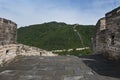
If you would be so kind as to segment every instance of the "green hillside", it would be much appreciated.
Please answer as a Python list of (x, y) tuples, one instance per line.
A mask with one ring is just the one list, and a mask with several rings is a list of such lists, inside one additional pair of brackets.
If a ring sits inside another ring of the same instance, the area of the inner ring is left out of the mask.
[[(22, 27), (18, 29), (18, 42), (24, 44), (32, 46), (34, 46), (44, 49), (49, 50), (64, 49), (77, 48), (82, 47), (80, 40), (76, 32), (74, 32), (73, 27), (75, 25), (69, 25), (64, 23), (50, 22), (49, 23), (39, 24), (33, 25)], [(95, 26), (89, 26), (91, 25), (86, 26), (84, 25), (80, 25), (75, 28), (78, 30), (82, 37), (83, 41), (85, 45), (86, 46), (90, 46), (91, 42), (91, 36), (93, 35), (94, 27)]]

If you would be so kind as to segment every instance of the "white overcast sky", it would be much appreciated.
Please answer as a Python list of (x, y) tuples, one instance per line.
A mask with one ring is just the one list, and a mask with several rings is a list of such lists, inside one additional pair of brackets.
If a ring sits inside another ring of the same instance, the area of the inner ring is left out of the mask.
[(18, 27), (23, 26), (25, 26), (35, 24), (41, 24), (41, 23), (54, 21), (63, 22), (70, 24), (75, 24), (75, 23), (87, 25), (95, 25), (98, 19), (102, 17), (104, 17), (105, 13), (112, 10), (113, 9), (119, 6), (120, 6), (120, 1), (118, 0), (0, 0), (0, 17), (4, 18), (9, 19), (17, 23), (18, 25)]

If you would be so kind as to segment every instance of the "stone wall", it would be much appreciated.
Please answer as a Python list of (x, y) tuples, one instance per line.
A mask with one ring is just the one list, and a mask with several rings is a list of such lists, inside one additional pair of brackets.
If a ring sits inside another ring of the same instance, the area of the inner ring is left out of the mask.
[(106, 51), (108, 52), (109, 56), (109, 57), (117, 59), (120, 59), (120, 7), (119, 7), (115, 9), (110, 12), (109, 11), (106, 15), (106, 27), (108, 31), (106, 39), (107, 43)]
[(15, 23), (10, 20), (4, 19), (5, 18), (0, 18), (0, 45), (11, 44), (16, 43), (17, 29), (17, 24)]
[(114, 32), (120, 29), (120, 7), (117, 8), (107, 13), (106, 14), (106, 25), (107, 29), (108, 29), (113, 32)]
[(97, 23), (96, 25), (96, 29), (95, 34), (93, 40), (93, 49), (94, 53), (98, 53), (96, 54), (102, 53), (100, 52), (104, 50), (103, 49), (105, 46), (105, 34), (104, 36), (106, 29), (105, 22), (105, 18), (101, 18)]
[(56, 56), (58, 55), (51, 53), (53, 52), (50, 52), (34, 47), (27, 46), (22, 44), (16, 44), (17, 34), (17, 24), (11, 21), (12, 20), (3, 19), (5, 18), (0, 18), (0, 64), (6, 63), (6, 62), (8, 63), (9, 62), (17, 56), (19, 55), (26, 56)]
[[(103, 19), (103, 18), (99, 20), (96, 26), (97, 27), (95, 35), (93, 41), (93, 49), (94, 53), (101, 53), (111, 59), (119, 60), (120, 58), (120, 7), (117, 8), (107, 13), (106, 14), (104, 19), (106, 20), (104, 21), (102, 21)], [(105, 22), (105, 26), (101, 25), (101, 20), (103, 23)]]
[(38, 48), (25, 45), (21, 44), (8, 44), (6, 45), (1, 45), (0, 48), (0, 64), (6, 63), (7, 62), (8, 63), (12, 60), (17, 56), (57, 56), (57, 54), (54, 54), (51, 52), (44, 50)]

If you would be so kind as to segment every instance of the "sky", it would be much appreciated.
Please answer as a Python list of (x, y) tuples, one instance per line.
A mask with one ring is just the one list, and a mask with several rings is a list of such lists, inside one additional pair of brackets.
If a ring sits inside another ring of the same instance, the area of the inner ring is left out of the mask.
[(18, 27), (31, 25), (34, 24), (42, 24), (40, 23), (55, 21), (60, 22), (64, 22), (68, 24), (76, 24), (91, 25), (95, 25), (99, 18), (104, 17), (105, 13), (106, 13), (119, 6), (120, 6), (120, 1), (118, 0), (0, 0), (0, 17), (4, 18), (9, 19), (17, 23), (18, 25)]

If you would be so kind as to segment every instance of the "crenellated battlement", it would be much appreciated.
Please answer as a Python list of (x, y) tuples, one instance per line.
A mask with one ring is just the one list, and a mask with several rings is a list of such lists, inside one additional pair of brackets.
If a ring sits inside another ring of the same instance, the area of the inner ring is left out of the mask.
[(0, 18), (0, 24), (3, 23), (14, 26), (16, 26), (18, 25), (14, 22), (10, 20), (4, 18)]

